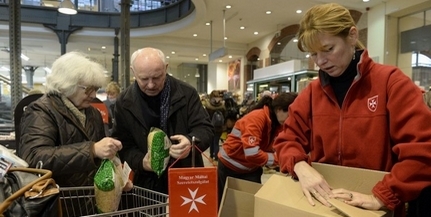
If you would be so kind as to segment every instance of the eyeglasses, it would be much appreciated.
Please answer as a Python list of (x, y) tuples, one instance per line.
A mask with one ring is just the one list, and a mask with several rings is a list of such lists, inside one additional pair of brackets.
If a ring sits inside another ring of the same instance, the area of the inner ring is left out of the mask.
[(92, 93), (94, 92), (92, 91), (97, 92), (100, 88), (101, 87), (94, 86), (90, 86), (78, 85), (79, 88), (81, 88), (86, 92), (84, 93), (88, 95)]

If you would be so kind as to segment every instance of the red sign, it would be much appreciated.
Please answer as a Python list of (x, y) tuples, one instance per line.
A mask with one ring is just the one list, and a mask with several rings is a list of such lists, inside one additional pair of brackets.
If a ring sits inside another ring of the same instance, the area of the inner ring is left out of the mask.
[(108, 114), (109, 116), (108, 110), (105, 104), (103, 102), (101, 103), (92, 103), (90, 104), (94, 107), (101, 113), (103, 121), (104, 124), (108, 124), (109, 123)]
[(172, 217), (203, 217), (201, 216), (210, 217), (217, 217), (217, 171), (216, 167), (195, 167), (191, 168), (171, 168), (168, 170), (169, 182), (169, 216)]

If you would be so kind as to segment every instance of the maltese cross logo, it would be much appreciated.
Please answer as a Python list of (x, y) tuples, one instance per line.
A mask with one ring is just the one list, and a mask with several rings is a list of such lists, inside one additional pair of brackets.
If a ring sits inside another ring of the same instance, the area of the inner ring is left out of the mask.
[(375, 112), (377, 108), (378, 102), (378, 95), (377, 95), (375, 96), (374, 96), (370, 98), (368, 98), (368, 103), (367, 101), (368, 107), (368, 108), (371, 112)]
[(206, 204), (203, 200), (206, 195), (201, 196), (198, 198), (196, 198), (197, 193), (199, 188), (198, 188), (194, 191), (193, 191), (190, 189), (188, 189), (190, 194), (191, 198), (189, 198), (182, 196), (180, 197), (184, 200), (183, 203), (182, 202), (181, 206), (187, 205), (185, 204), (191, 203), (189, 211), (189, 214), (192, 210), (196, 210), (199, 214), (199, 211), (197, 207), (196, 203)]

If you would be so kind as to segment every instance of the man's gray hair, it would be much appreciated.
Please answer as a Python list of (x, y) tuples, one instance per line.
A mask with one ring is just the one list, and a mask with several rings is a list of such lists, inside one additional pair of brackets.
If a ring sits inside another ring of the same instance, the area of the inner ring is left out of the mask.
[(143, 53), (141, 52), (148, 53), (149, 51), (153, 51), (156, 52), (156, 53), (162, 61), (165, 66), (166, 64), (165, 54), (159, 49), (150, 47), (145, 47), (147, 48), (142, 48), (135, 51), (131, 56), (130, 62), (130, 66), (134, 71), (134, 63), (137, 57), (141, 55)]

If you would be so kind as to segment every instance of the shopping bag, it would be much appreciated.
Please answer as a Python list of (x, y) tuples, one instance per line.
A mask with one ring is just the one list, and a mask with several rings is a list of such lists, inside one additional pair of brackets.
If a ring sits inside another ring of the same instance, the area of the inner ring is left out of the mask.
[(42, 169), (24, 168), (10, 168), (5, 176), (0, 189), (0, 216), (13, 217), (29, 216), (32, 217), (56, 217), (61, 216), (61, 210), (59, 204), (59, 188), (51, 177), (52, 173), (51, 171)]
[[(202, 167), (180, 168), (174, 168), (170, 167), (168, 170), (169, 188), (169, 217), (181, 217), (185, 216), (192, 217), (217, 217), (217, 209), (218, 203), (217, 196), (217, 171), (216, 167)], [(202, 153), (193, 143), (192, 146), (199, 150)], [(194, 151), (192, 151), (193, 155)]]

